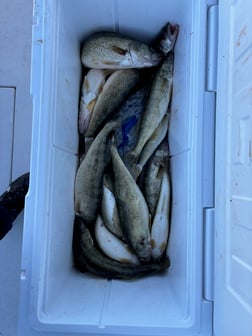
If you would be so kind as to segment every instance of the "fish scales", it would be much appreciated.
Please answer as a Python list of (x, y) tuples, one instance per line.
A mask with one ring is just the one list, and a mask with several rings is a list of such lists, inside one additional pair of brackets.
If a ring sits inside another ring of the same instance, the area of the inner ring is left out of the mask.
[(152, 250), (152, 259), (157, 260), (162, 256), (165, 251), (167, 244), (168, 240), (169, 228), (169, 222), (170, 200), (170, 191), (171, 193), (170, 183), (167, 171), (164, 168), (162, 173), (163, 173), (160, 192), (152, 224), (151, 232)]
[(100, 250), (107, 256), (114, 260), (127, 263), (134, 264), (140, 264), (139, 260), (134, 252), (130, 247), (130, 246), (126, 244), (109, 230), (106, 226), (101, 216), (99, 214), (95, 224), (95, 237), (96, 241), (99, 246)]
[(153, 81), (150, 93), (140, 126), (139, 136), (137, 144), (135, 148), (131, 151), (130, 155), (136, 163), (146, 143), (150, 138), (164, 117), (167, 112), (171, 97), (172, 92), (173, 74), (173, 68), (174, 56), (171, 51), (164, 60)]
[(79, 119), (78, 123), (79, 127), (79, 133), (82, 134), (87, 130), (91, 116), (93, 110), (97, 99), (105, 83), (106, 75), (106, 70), (90, 69), (84, 78), (81, 91), (81, 96), (79, 110)]
[(115, 144), (112, 144), (111, 149), (111, 154), (114, 174), (115, 176), (115, 188), (116, 200), (118, 205), (119, 215), (123, 230), (128, 241), (135, 251), (140, 260), (149, 261), (151, 253), (151, 251), (149, 221), (149, 211), (146, 202), (140, 189), (120, 157), (116, 148)]
[(105, 224), (108, 229), (115, 235), (119, 238), (123, 239), (124, 236), (122, 230), (119, 218), (119, 215), (117, 206), (114, 194), (113, 189), (111, 186), (111, 182), (108, 176), (107, 175), (104, 179), (103, 186), (103, 194), (101, 206), (101, 213)]
[(98, 97), (91, 116), (87, 131), (85, 133), (85, 137), (91, 137), (95, 136), (97, 132), (104, 123), (109, 116), (122, 104), (131, 91), (135, 86), (140, 78), (138, 70), (134, 69), (124, 69), (122, 70), (118, 70), (112, 73), (105, 83), (101, 92)]
[[(168, 103), (165, 113), (170, 103), (173, 72), (165, 78), (165, 70), (167, 75), (166, 63), (170, 58), (173, 68), (173, 51), (179, 29), (178, 25), (173, 25), (169, 23), (163, 28), (155, 46), (149, 46), (133, 39), (128, 38), (117, 33), (111, 33), (105, 32), (94, 34), (87, 39), (82, 49), (82, 61), (84, 66), (97, 69), (123, 69), (149, 67), (157, 66), (163, 57), (162, 63), (153, 81), (148, 103), (145, 110), (145, 115), (140, 126), (140, 135), (136, 141), (135, 134), (139, 127), (139, 118), (121, 118), (122, 133), (117, 136), (116, 142), (121, 155), (126, 162), (125, 152), (131, 151), (129, 158), (140, 165), (142, 169), (155, 147), (152, 143), (156, 138), (155, 131), (160, 124), (165, 104), (165, 90), (168, 95)], [(140, 260), (149, 261), (151, 253), (153, 259), (159, 259), (157, 264), (153, 263), (148, 265), (138, 265), (139, 267), (146, 266), (153, 266), (152, 271), (148, 269), (136, 270), (122, 262), (115, 262), (104, 256), (102, 252), (97, 249), (90, 233), (86, 226), (82, 227), (81, 232), (77, 238), (78, 242), (75, 248), (75, 258), (78, 253), (78, 266), (81, 271), (89, 271), (100, 276), (105, 276), (109, 278), (118, 278), (126, 279), (140, 276), (165, 269), (169, 266), (169, 258), (164, 254), (161, 260), (157, 257), (155, 249), (162, 230), (165, 231), (165, 226), (159, 227), (159, 218), (165, 210), (167, 187), (164, 187), (165, 178), (162, 179), (163, 187), (161, 188), (161, 175), (167, 177), (166, 167), (157, 164), (152, 172), (159, 181), (159, 201), (157, 209), (152, 211), (155, 215), (154, 231), (150, 232), (148, 210), (147, 204), (143, 202), (144, 198), (139, 188), (122, 161), (114, 144), (111, 150), (114, 174), (115, 192), (117, 198), (119, 213), (125, 219), (125, 214), (130, 214), (130, 220), (123, 222), (123, 228), (128, 240), (137, 253)], [(145, 218), (144, 225), (138, 227), (139, 231), (143, 233), (142, 229), (148, 227), (148, 239), (141, 237), (140, 242), (137, 230), (131, 232), (125, 228), (130, 227), (129, 222), (140, 223), (137, 208), (141, 210), (141, 216)], [(98, 156), (93, 162), (98, 168), (93, 170), (94, 175), (98, 175), (99, 160)], [(92, 100), (87, 104), (88, 112), (95, 107), (96, 102)], [(106, 115), (97, 128), (102, 127), (103, 122), (108, 120)], [(109, 96), (116, 96), (115, 92), (110, 89)], [(155, 111), (151, 105), (150, 101), (157, 107)], [(132, 162), (128, 161), (127, 167), (129, 168)], [(118, 144), (118, 140), (121, 136), (122, 142)], [(162, 140), (162, 136), (157, 135), (158, 139)], [(140, 157), (145, 146), (145, 153)], [(152, 112), (146, 113), (148, 107)], [(96, 135), (98, 131), (94, 131), (92, 136)], [(151, 139), (147, 147), (144, 145)], [(153, 245), (151, 248), (149, 236)], [(167, 78), (171, 80), (167, 85)], [(109, 102), (108, 107), (114, 104)], [(148, 117), (151, 113), (153, 118)], [(134, 203), (135, 207), (130, 206)]]
[(141, 173), (145, 165), (151, 156), (152, 155), (163, 140), (167, 134), (169, 118), (169, 114), (166, 114), (150, 138), (145, 145), (142, 151), (137, 164), (132, 164), (128, 167), (131, 173), (135, 179), (136, 180)]
[(108, 143), (111, 134), (115, 129), (118, 123), (114, 122), (107, 123), (94, 140), (82, 162), (81, 162), (76, 174), (75, 185), (75, 209), (76, 213), (80, 214), (87, 223), (93, 223), (97, 216), (97, 211), (100, 205), (102, 196), (103, 178), (105, 168), (110, 156), (110, 153)]
[(104, 69), (118, 69), (137, 68), (150, 67), (158, 65), (161, 59), (161, 55), (160, 52), (150, 49), (148, 45), (128, 37), (115, 32), (100, 32), (92, 35), (86, 40), (83, 46), (81, 59), (84, 66), (89, 68)]
[(146, 168), (145, 173), (144, 171), (142, 190), (144, 195), (152, 218), (154, 217), (155, 212), (160, 192), (163, 170), (168, 171), (168, 162), (169, 158), (168, 157), (169, 153), (168, 148), (168, 144), (165, 139), (159, 146), (149, 161)]

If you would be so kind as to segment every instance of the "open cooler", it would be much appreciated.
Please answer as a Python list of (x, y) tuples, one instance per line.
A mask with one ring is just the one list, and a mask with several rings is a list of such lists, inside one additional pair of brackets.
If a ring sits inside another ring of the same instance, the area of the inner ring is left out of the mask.
[[(173, 335), (215, 335), (219, 336), (236, 335), (252, 335), (252, 253), (251, 249), (252, 229), (252, 183), (252, 115), (251, 84), (252, 72), (251, 49), (252, 25), (249, 13), (251, 8), (249, 1), (227, 1), (165, 0), (35, 0), (33, 18), (32, 76), (31, 91), (33, 98), (33, 130), (29, 193), (26, 198), (24, 234), (21, 276), (21, 289), (19, 323), (19, 335)], [(118, 31), (147, 42), (151, 40), (167, 21), (180, 24), (180, 30), (175, 49), (175, 68), (169, 139), (171, 160), (172, 198), (171, 230), (168, 248), (171, 264), (167, 273), (130, 281), (109, 280), (78, 272), (73, 266), (72, 239), (74, 216), (74, 183), (78, 160), (78, 130), (77, 125), (82, 69), (80, 54), (82, 43), (91, 32), (103, 30)]]

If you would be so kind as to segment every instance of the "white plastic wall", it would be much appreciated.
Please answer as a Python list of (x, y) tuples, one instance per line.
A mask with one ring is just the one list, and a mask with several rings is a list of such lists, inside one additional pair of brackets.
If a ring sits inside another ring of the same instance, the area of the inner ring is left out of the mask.
[[(21, 276), (20, 335), (37, 335), (36, 331), (58, 332), (68, 335), (79, 332), (99, 334), (156, 335), (192, 335), (200, 333), (207, 335), (211, 333), (211, 305), (203, 301), (202, 246), (203, 215), (202, 194), (202, 128), (205, 82), (205, 58), (207, 5), (206, 1), (180, 0), (117, 0), (60, 0), (50, 1), (36, 0), (34, 7), (32, 90), (34, 104), (33, 135), (30, 189), (26, 203), (22, 271)], [(73, 193), (78, 151), (78, 139), (77, 126), (79, 91), (82, 75), (80, 52), (82, 42), (92, 31), (115, 30), (149, 41), (167, 21), (180, 24), (180, 30), (175, 52), (175, 66), (173, 98), (170, 129), (170, 141), (173, 197), (171, 231), (168, 252), (172, 265), (166, 274), (130, 281), (111, 281), (80, 273), (73, 268), (72, 252), (71, 248), (74, 213)]]

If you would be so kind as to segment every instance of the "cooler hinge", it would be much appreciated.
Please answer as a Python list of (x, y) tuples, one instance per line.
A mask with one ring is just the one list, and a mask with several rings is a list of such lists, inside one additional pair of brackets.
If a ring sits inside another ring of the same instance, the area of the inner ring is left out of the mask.
[(206, 91), (211, 91), (216, 92), (217, 86), (217, 62), (218, 40), (218, 5), (213, 5), (208, 8), (207, 19), (207, 48), (206, 71)]
[(215, 182), (215, 136), (215, 125), (216, 103), (216, 93), (206, 91), (204, 94), (204, 109), (202, 139), (203, 143), (202, 150), (202, 167), (203, 171), (202, 180), (203, 195), (202, 202), (202, 208), (210, 208), (214, 207), (214, 196), (215, 192), (214, 188)]
[(203, 295), (205, 300), (210, 301), (214, 301), (214, 235), (215, 229), (214, 231), (215, 223), (215, 208), (205, 208), (204, 211), (204, 267), (204, 282)]

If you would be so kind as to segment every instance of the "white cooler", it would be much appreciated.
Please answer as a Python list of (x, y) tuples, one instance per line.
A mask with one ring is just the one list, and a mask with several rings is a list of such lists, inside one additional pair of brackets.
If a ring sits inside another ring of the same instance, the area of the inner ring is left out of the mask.
[[(252, 3), (248, 0), (176, 0), (34, 0), (32, 62), (33, 132), (29, 191), (26, 200), (21, 278), (21, 293), (18, 331), (20, 336), (121, 335), (133, 336), (144, 335), (252, 336), (252, 22), (251, 17)], [(175, 62), (174, 83), (169, 139), (171, 154), (171, 170), (173, 194), (171, 228), (168, 251), (172, 265), (165, 274), (130, 281), (101, 279), (88, 273), (82, 274), (73, 267), (72, 238), (74, 215), (74, 182), (78, 161), (78, 131), (77, 126), (82, 68), (80, 57), (81, 46), (86, 37), (94, 31), (107, 30), (118, 31), (149, 42), (167, 21), (180, 24), (180, 31), (175, 50)]]

